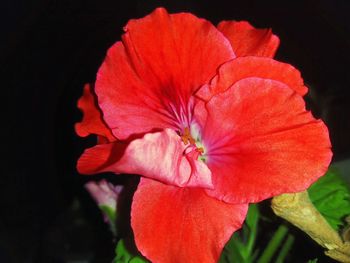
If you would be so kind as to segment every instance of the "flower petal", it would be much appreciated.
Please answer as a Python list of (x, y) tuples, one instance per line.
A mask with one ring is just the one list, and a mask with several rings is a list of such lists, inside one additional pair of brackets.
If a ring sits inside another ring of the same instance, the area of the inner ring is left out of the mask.
[(255, 29), (252, 25), (245, 21), (221, 21), (217, 27), (230, 41), (234, 51), (237, 57), (248, 56), (274, 57), (275, 54), (279, 45), (279, 38), (275, 35), (273, 35), (271, 29)]
[(195, 95), (204, 100), (209, 101), (214, 95), (224, 91), (231, 87), (236, 82), (245, 78), (254, 77), (275, 80), (283, 83), (301, 95), (305, 95), (307, 92), (307, 88), (304, 84), (303, 80), (299, 71), (289, 64), (283, 63), (269, 58), (257, 57), (240, 57), (226, 63), (219, 68), (218, 73), (212, 80), (210, 84), (204, 85)]
[(190, 154), (185, 154), (186, 147), (176, 132), (170, 129), (164, 130), (166, 131), (146, 134), (143, 138), (134, 140), (128, 144), (117, 142), (109, 144), (98, 145), (85, 151), (78, 162), (78, 171), (83, 174), (92, 174), (100, 172), (108, 172), (133, 174), (137, 174), (164, 182), (165, 183), (179, 186), (212, 188), (211, 173), (205, 163), (192, 158)]
[(116, 206), (121, 192), (122, 192), (123, 188), (123, 186), (119, 185), (114, 185), (108, 182), (104, 179), (98, 182), (92, 181), (87, 182), (84, 186), (85, 188), (90, 194), (95, 201), (99, 206), (104, 205), (114, 210), (116, 210)]
[(194, 188), (181, 188), (174, 186), (168, 186), (150, 179), (142, 178), (133, 199), (131, 215), (131, 223), (134, 233), (136, 244), (141, 253), (153, 262), (165, 263), (178, 262), (195, 263), (199, 262), (204, 263), (216, 263), (224, 246), (234, 231), (240, 228), (246, 215), (248, 205), (244, 204), (236, 205), (228, 204), (210, 197), (206, 195), (202, 189)]
[(109, 49), (107, 56), (98, 73), (96, 84), (96, 92), (98, 96), (100, 106), (103, 111), (105, 120), (112, 129), (114, 134), (117, 138), (124, 139), (133, 134), (145, 133), (157, 128), (178, 127), (178, 122), (188, 115), (188, 101), (193, 92), (212, 78), (215, 74), (217, 67), (223, 63), (235, 57), (229, 42), (213, 25), (204, 19), (200, 19), (188, 13), (173, 14), (169, 15), (165, 9), (159, 8), (143, 19), (130, 20), (125, 28), (126, 33), (122, 37), (122, 42), (118, 42)]
[(109, 141), (115, 141), (115, 137), (113, 135), (111, 131), (105, 123), (102, 117), (102, 114), (97, 104), (97, 99), (94, 94), (90, 85), (86, 84), (84, 87), (83, 95), (78, 101), (78, 107), (83, 113), (83, 118), (81, 122), (75, 124), (75, 130), (78, 135), (82, 137), (85, 137), (91, 134), (99, 135), (103, 137)]
[(91, 175), (98, 173), (109, 172), (113, 169), (111, 167), (120, 160), (127, 146), (127, 144), (121, 141), (117, 141), (112, 143), (99, 144), (93, 147), (86, 149), (80, 157), (77, 163), (77, 169), (80, 174)]
[(312, 117), (311, 113), (306, 111), (303, 99), (282, 83), (275, 81), (256, 78), (247, 78), (236, 83), (228, 90), (213, 97), (207, 104), (208, 116), (203, 134), (208, 156), (207, 163), (211, 171), (215, 190), (207, 192), (211, 195), (228, 202), (238, 203), (257, 202), (276, 195), (289, 192), (298, 192), (306, 189), (316, 180), (325, 173), (332, 157), (328, 132), (323, 122)]

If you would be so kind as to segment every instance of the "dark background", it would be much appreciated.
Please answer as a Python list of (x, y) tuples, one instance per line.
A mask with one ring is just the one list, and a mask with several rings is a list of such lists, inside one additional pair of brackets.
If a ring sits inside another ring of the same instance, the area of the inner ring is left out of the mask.
[[(82, 116), (75, 106), (84, 83), (94, 81), (95, 75), (108, 47), (121, 37), (122, 28), (130, 18), (142, 17), (158, 6), (165, 6), (169, 12), (188, 11), (216, 23), (222, 20), (247, 20), (257, 27), (271, 27), (282, 41), (276, 59), (292, 64), (301, 70), (304, 80), (311, 87), (306, 99), (309, 106), (315, 115), (323, 118), (329, 127), (334, 153), (334, 161), (350, 157), (350, 98), (349, 94), (350, 82), (349, 64), (350, 60), (350, 0), (271, 1), (207, 1), (134, 1), (53, 0), (11, 1), (1, 1), (0, 16), (1, 39), (0, 44), (1, 99), (5, 108), (2, 115), (2, 159), (0, 185), (0, 262), (72, 262), (79, 259), (88, 259), (97, 262), (109, 262), (113, 255), (108, 229), (102, 222), (96, 207), (85, 192), (82, 186), (86, 178), (79, 176), (75, 169), (75, 163), (82, 150), (93, 142), (89, 139), (82, 140), (74, 135), (73, 126)], [(309, 243), (298, 248), (307, 251), (303, 259), (300, 251), (294, 250), (293, 254), (300, 254), (301, 263), (321, 253)]]

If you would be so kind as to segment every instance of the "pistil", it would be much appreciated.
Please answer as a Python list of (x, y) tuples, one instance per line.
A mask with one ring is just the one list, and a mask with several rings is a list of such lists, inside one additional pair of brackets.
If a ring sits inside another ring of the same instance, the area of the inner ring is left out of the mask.
[[(189, 127), (185, 127), (181, 136), (181, 138), (184, 144), (187, 145), (189, 144), (185, 151), (185, 154), (191, 153), (195, 155), (192, 156), (196, 158), (194, 159), (198, 159), (198, 158), (203, 161), (205, 161), (205, 157), (203, 156), (204, 152), (204, 148), (201, 146), (199, 147), (196, 145), (196, 140), (192, 137), (191, 132)], [(198, 140), (197, 143), (201, 144), (200, 143)]]

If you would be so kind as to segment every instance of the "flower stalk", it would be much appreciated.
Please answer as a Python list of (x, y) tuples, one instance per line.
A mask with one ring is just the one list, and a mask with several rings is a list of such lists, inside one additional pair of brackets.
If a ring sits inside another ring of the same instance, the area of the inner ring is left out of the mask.
[(330, 257), (340, 262), (346, 263), (350, 263), (350, 242), (344, 242), (340, 236), (328, 223), (312, 203), (306, 190), (304, 192), (280, 195), (273, 198), (271, 206), (275, 214), (291, 223), (300, 229), (308, 235), (320, 245), (326, 249), (325, 254)]

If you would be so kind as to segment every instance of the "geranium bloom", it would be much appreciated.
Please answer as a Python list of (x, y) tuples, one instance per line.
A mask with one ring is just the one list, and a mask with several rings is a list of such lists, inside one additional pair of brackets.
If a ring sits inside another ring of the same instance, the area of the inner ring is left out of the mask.
[[(109, 171), (118, 174), (123, 173), (138, 174), (142, 176), (132, 202), (131, 221), (137, 247), (141, 253), (153, 262), (216, 262), (224, 245), (235, 230), (239, 229), (246, 215), (248, 203), (260, 201), (278, 194), (305, 190), (312, 182), (325, 173), (331, 159), (330, 143), (326, 126), (306, 111), (302, 96), (307, 92), (299, 73), (293, 66), (272, 60), (280, 40), (268, 30), (257, 30), (246, 22), (221, 22), (216, 29), (210, 22), (187, 13), (171, 14), (160, 8), (144, 18), (129, 21), (121, 41), (111, 47), (98, 73), (94, 91), (99, 103), (91, 103), (92, 93), (79, 101), (86, 117), (77, 127), (78, 133), (84, 136), (90, 133), (100, 135), (100, 144), (85, 151), (78, 163), (78, 170), (85, 174)], [(94, 104), (101, 110), (93, 109)]]

